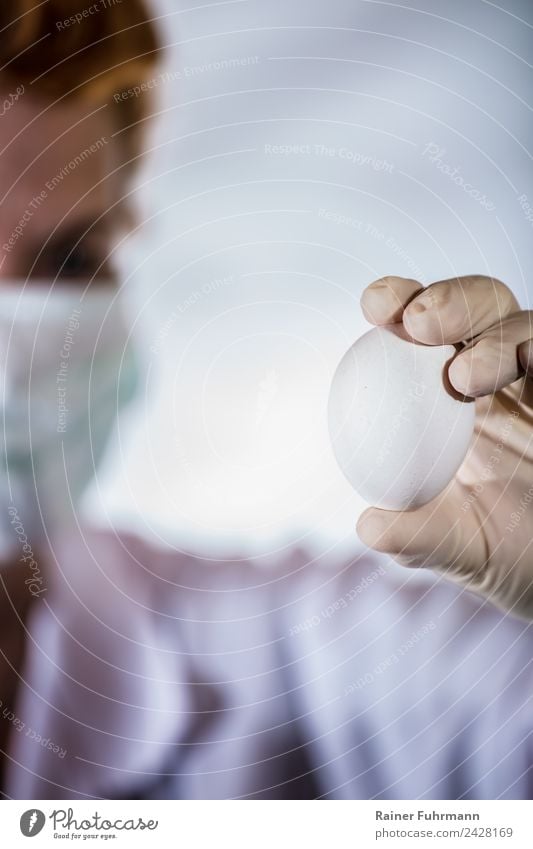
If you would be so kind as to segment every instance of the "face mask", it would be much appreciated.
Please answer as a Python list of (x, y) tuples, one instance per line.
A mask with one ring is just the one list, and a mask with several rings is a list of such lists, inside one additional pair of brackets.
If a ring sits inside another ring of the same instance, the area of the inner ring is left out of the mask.
[(2, 282), (0, 289), (0, 394), (1, 401), (0, 442), (0, 553), (18, 544), (25, 536), (34, 541), (43, 534), (77, 521), (76, 508), (82, 493), (95, 471), (119, 409), (133, 395), (137, 382), (136, 361), (117, 292), (113, 287), (95, 287), (85, 290), (76, 283), (56, 285), (33, 283), (22, 286)]

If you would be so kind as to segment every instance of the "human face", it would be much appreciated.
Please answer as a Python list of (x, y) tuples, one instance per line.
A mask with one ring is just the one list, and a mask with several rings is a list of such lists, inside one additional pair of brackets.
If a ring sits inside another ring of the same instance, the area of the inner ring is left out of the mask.
[[(117, 142), (112, 138), (113, 126), (108, 107), (96, 104), (74, 102), (56, 105), (25, 92), (1, 116), (0, 151), (0, 285), (7, 280), (62, 280), (113, 284), (113, 272), (109, 256), (121, 224), (122, 215), (117, 204), (119, 193)], [(10, 96), (5, 89), (0, 91), (0, 105)]]

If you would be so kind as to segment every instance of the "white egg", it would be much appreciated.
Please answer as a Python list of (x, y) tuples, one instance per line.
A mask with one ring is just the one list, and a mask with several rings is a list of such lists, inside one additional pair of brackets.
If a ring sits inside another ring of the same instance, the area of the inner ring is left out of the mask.
[(335, 455), (340, 467), (353, 487), (369, 504), (391, 510), (413, 509), (427, 503), (446, 487), (463, 461), (473, 435), (475, 402), (456, 399), (445, 387), (446, 365), (456, 352), (453, 346), (430, 346), (414, 343), (407, 335), (401, 323), (372, 329), (361, 337), (347, 352), (338, 366), (331, 387), (329, 402), (329, 429)]

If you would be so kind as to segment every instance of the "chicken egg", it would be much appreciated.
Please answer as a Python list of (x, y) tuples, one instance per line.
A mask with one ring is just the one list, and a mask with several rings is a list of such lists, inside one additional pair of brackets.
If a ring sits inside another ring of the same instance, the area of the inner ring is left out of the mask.
[(476, 404), (453, 396), (445, 385), (447, 365), (456, 352), (454, 346), (428, 346), (412, 341), (401, 323), (374, 328), (362, 336), (344, 355), (335, 373), (330, 391), (328, 415), (330, 435), (335, 456), (342, 471), (355, 490), (370, 504), (389, 510), (415, 509), (438, 495), (451, 481), (464, 459), (473, 435)]

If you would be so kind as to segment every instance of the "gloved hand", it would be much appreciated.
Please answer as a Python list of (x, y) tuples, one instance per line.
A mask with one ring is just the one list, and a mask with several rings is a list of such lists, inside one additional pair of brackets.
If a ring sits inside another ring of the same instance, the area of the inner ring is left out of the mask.
[(463, 344), (449, 366), (448, 379), (457, 392), (476, 398), (476, 422), (473, 443), (465, 460), (447, 489), (426, 505), (413, 511), (395, 512), (372, 508), (363, 513), (356, 528), (365, 545), (390, 554), (401, 564), (412, 567), (429, 567), (514, 614), (533, 620), (533, 311), (522, 311), (510, 290), (499, 281), (480, 275), (437, 282), (425, 288), (413, 280), (388, 276), (373, 283), (364, 291), (361, 303), (366, 318), (375, 325), (402, 322), (412, 338), (427, 344)]

